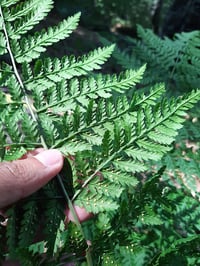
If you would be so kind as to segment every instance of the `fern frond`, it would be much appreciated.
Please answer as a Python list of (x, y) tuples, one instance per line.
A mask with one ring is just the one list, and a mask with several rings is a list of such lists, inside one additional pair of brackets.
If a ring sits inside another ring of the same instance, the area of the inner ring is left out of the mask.
[[(171, 247), (170, 247), (166, 250), (162, 252), (160, 256), (158, 257), (157, 262), (158, 263), (159, 261), (164, 262), (166, 257), (167, 260), (167, 256), (171, 253), (177, 252), (177, 249), (182, 249), (180, 248), (185, 247), (191, 242), (193, 242), (198, 243), (199, 239), (199, 237), (195, 235), (196, 236), (191, 236), (184, 238), (179, 239), (172, 244)], [(192, 251), (191, 252), (192, 254)]]
[(9, 249), (9, 254), (11, 258), (15, 258), (16, 256), (16, 248), (18, 240), (18, 232), (17, 234), (19, 227), (19, 222), (17, 208), (15, 207), (13, 208), (8, 210), (7, 215), (8, 218), (9, 216), (9, 221), (7, 225), (8, 229), (6, 232), (7, 244), (7, 245)]
[[(194, 92), (175, 101), (173, 100), (167, 104), (166, 102), (158, 104), (159, 108), (157, 106), (150, 108), (150, 112), (145, 115), (139, 116), (137, 114), (137, 119), (130, 124), (131, 132), (129, 141), (124, 141), (124, 124), (121, 119), (117, 121), (121, 133), (118, 135), (112, 134), (114, 127), (112, 126), (106, 127), (102, 143), (99, 148), (100, 150), (104, 150), (105, 157), (101, 158), (98, 165), (96, 167), (97, 170), (89, 177), (86, 180), (83, 184), (84, 189), (81, 189), (90, 197), (96, 197), (98, 194), (93, 191), (87, 190), (90, 183), (93, 179), (97, 179), (96, 175), (100, 172), (101, 173), (105, 169), (111, 171), (115, 170), (121, 172), (135, 173), (144, 171), (148, 168), (145, 165), (145, 158), (148, 160), (157, 159), (161, 159), (164, 153), (170, 149), (169, 145), (172, 143), (175, 138), (175, 132), (173, 131), (174, 138), (171, 136), (171, 131), (167, 129), (164, 136), (163, 132), (159, 132), (161, 126), (166, 126), (166, 123), (169, 119), (173, 130), (173, 123), (181, 125), (184, 121), (182, 117), (185, 115), (185, 111), (191, 107), (191, 103), (194, 103), (200, 99), (200, 91)], [(146, 150), (147, 152), (146, 156), (141, 160), (139, 156), (133, 156), (134, 151), (141, 147), (142, 144), (142, 154), (144, 154)], [(82, 198), (81, 193), (79, 196), (78, 203), (81, 203), (87, 210), (87, 206)], [(118, 149), (114, 148), (116, 142), (115, 138), (118, 138)], [(139, 134), (135, 133), (138, 127), (140, 127)], [(97, 212), (96, 206), (93, 211)], [(126, 117), (130, 123), (131, 119)], [(141, 113), (142, 109), (136, 112)], [(153, 154), (152, 159), (150, 156), (152, 152)], [(125, 153), (127, 157), (121, 155)], [(151, 123), (145, 122), (147, 121), (151, 121)], [(90, 205), (90, 211), (92, 210)], [(111, 139), (111, 134), (113, 139)], [(98, 159), (96, 159), (97, 163)]]
[(49, 254), (53, 255), (55, 243), (56, 239), (57, 231), (60, 225), (60, 221), (63, 220), (64, 222), (64, 218), (63, 207), (62, 209), (60, 205), (58, 205), (57, 200), (52, 200), (47, 203), (48, 207), (45, 211), (44, 215), (46, 219), (47, 225), (46, 223), (45, 233), (48, 237), (48, 241), (46, 244), (48, 254)]
[(138, 221), (143, 224), (148, 225), (159, 225), (163, 224), (162, 218), (155, 214), (155, 213), (149, 206), (145, 206), (144, 209), (144, 210), (140, 216), (138, 217)]
[[(90, 99), (98, 99), (99, 97), (104, 98), (111, 98), (114, 92), (122, 93), (127, 90), (132, 86), (133, 86), (141, 80), (144, 70), (144, 66), (137, 71), (130, 70), (123, 73), (122, 72), (119, 78), (115, 75), (111, 76), (107, 76), (97, 75), (97, 77), (93, 77), (82, 79), (79, 83), (78, 79), (71, 79), (69, 83), (63, 82), (58, 83), (57, 87), (54, 87), (47, 91), (50, 91), (49, 97), (46, 97), (46, 101), (41, 102), (41, 97), (44, 98), (41, 94), (46, 94), (45, 90), (42, 92), (37, 90), (39, 94), (40, 104), (39, 109), (36, 111), (39, 113), (50, 110), (53, 113), (65, 112), (69, 110), (71, 111), (74, 110), (77, 104), (82, 106), (83, 108), (88, 106)], [(41, 104), (45, 105), (41, 108)], [(151, 96), (148, 97), (151, 98)], [(35, 106), (37, 108), (39, 107)]]
[(27, 149), (32, 149), (36, 145), (40, 146), (41, 144), (39, 140), (39, 132), (37, 127), (34, 121), (30, 120), (30, 116), (27, 112), (27, 107), (24, 102), (20, 103), (6, 104), (7, 108), (3, 107), (1, 110), (0, 119), (2, 127), (1, 139), (2, 141), (0, 146), (5, 148), (4, 160), (11, 160), (22, 157), (26, 152)]
[(133, 176), (129, 174), (124, 172), (110, 171), (104, 171), (103, 170), (102, 175), (105, 179), (110, 181), (112, 183), (119, 184), (122, 186), (120, 187), (130, 186), (134, 187), (138, 184), (138, 180)]
[[(20, 105), (20, 98), (22, 104), (23, 93), (22, 89), (19, 84), (17, 79), (16, 79), (15, 75), (11, 74), (10, 73), (9, 76), (6, 75), (6, 80), (4, 84), (8, 89), (9, 90), (9, 94), (11, 97), (11, 101), (9, 102), (15, 102), (17, 106), (17, 101)], [(3, 71), (11, 71), (9, 72), (12, 73), (11, 70), (13, 69), (9, 68), (11, 67), (5, 66)]]
[(15, 53), (15, 58), (18, 63), (26, 62), (30, 62), (34, 59), (37, 59), (40, 55), (41, 53), (46, 51), (46, 47), (47, 47), (55, 43), (68, 37), (77, 26), (80, 17), (80, 13), (77, 13), (77, 14), (61, 22), (56, 26), (52, 27), (50, 27), (46, 30), (42, 30), (41, 32), (36, 32), (33, 37), (32, 35), (31, 35), (18, 41), (13, 39), (12, 43), (13, 49)]
[(136, 245), (135, 247), (132, 243), (132, 245), (122, 246), (118, 246), (116, 250), (118, 251), (118, 256), (121, 263), (120, 265), (122, 265), (122, 264), (126, 266), (131, 265), (144, 265), (145, 252), (144, 248), (139, 247)]
[[(200, 31), (191, 31), (193, 32), (177, 34), (175, 37), (174, 44), (176, 47), (177, 45), (182, 48), (179, 51), (179, 56), (180, 60), (176, 63), (174, 73), (174, 78), (177, 82), (177, 83), (180, 87), (197, 88), (199, 87), (199, 74), (197, 70), (200, 64), (200, 58), (198, 49), (198, 45), (200, 38)], [(187, 74), (190, 72), (188, 72), (189, 70), (192, 75)]]
[(4, 10), (4, 16), (5, 20), (11, 22), (26, 16), (28, 14), (34, 10), (37, 10), (38, 6), (38, 5), (40, 1), (36, 0), (29, 0), (18, 4), (13, 7)]
[(114, 48), (114, 45), (106, 48), (100, 48), (92, 52), (77, 59), (73, 57), (69, 58), (64, 56), (61, 60), (57, 59), (51, 60), (50, 58), (43, 60), (45, 61), (39, 60), (35, 62), (34, 71), (29, 79), (25, 81), (25, 85), (31, 90), (38, 88), (47, 88), (53, 86), (56, 82), (60, 82), (64, 79), (71, 79), (72, 77), (76, 77), (86, 75), (90, 71), (96, 70), (100, 69), (100, 65), (102, 65), (110, 56)]
[(36, 201), (32, 201), (27, 203), (26, 203), (23, 208), (24, 208), (24, 213), (20, 228), (21, 229), (19, 233), (19, 244), (20, 248), (27, 248), (32, 242), (35, 235), (35, 233), (38, 228), (38, 207)]
[[(91, 147), (91, 144), (96, 144), (100, 143), (104, 135), (106, 128), (110, 122), (125, 116), (129, 112), (129, 116), (126, 123), (124, 121), (124, 133), (125, 141), (129, 141), (131, 137), (131, 130), (128, 119), (129, 118), (134, 122), (136, 118), (135, 115), (135, 110), (140, 106), (144, 106), (145, 108), (148, 104), (153, 106), (160, 97), (164, 90), (163, 86), (154, 86), (156, 87), (151, 89), (149, 94), (135, 94), (130, 104), (127, 97), (119, 97), (116, 102), (108, 99), (103, 100), (99, 100), (97, 104), (93, 104), (93, 100), (87, 101), (88, 104), (87, 109), (80, 109), (79, 107), (74, 110), (75, 106), (71, 99), (68, 103), (66, 102), (63, 108), (63, 111), (68, 111), (60, 115), (64, 115), (64, 125), (65, 131), (68, 136), (63, 136), (63, 139), (55, 144), (54, 147), (57, 147), (66, 141), (68, 144), (63, 146), (63, 152), (68, 153), (72, 148), (71, 152), (75, 148), (76, 151), (79, 146), (81, 149), (80, 142), (78, 146), (77, 140), (73, 138), (78, 134), (82, 134), (82, 144), (87, 146), (86, 143), (87, 141), (89, 145), (88, 148)], [(50, 106), (47, 105), (55, 117), (56, 113), (57, 112), (53, 112), (54, 108), (55, 107), (59, 106), (59, 102), (58, 104)], [(38, 110), (38, 112), (49, 110), (46, 108)], [(59, 112), (57, 115), (60, 121), (60, 116)], [(75, 90), (77, 84), (75, 81)], [(70, 107), (69, 112), (67, 109)], [(73, 128), (73, 131), (69, 130)], [(90, 97), (90, 93), (88, 92), (88, 93)]]
[(9, 7), (15, 4), (21, 0), (2, 0), (1, 3), (2, 6), (5, 7)]
[(0, 32), (0, 55), (2, 55), (6, 53), (7, 52), (6, 47), (6, 40), (2, 32)]
[[(179, 130), (182, 126), (187, 112), (200, 98), (200, 91), (196, 90), (177, 99), (164, 97), (164, 85), (160, 83), (155, 85), (147, 91), (135, 90), (135, 85), (141, 82), (147, 61), (147, 70), (153, 66), (155, 73), (148, 76), (145, 81), (148, 86), (151, 81), (161, 81), (161, 72), (170, 71), (171, 77), (181, 84), (175, 74), (183, 68), (193, 70), (199, 66), (197, 51), (199, 37), (197, 33), (180, 37), (173, 41), (168, 39), (161, 40), (150, 31), (139, 28), (141, 41), (134, 42), (136, 53), (140, 58), (133, 63), (137, 65), (137, 70), (130, 69), (118, 75), (106, 75), (94, 74), (93, 71), (99, 70), (111, 55), (115, 45), (99, 48), (81, 57), (45, 58), (40, 60), (40, 55), (52, 44), (67, 37), (77, 25), (80, 14), (71, 17), (55, 26), (27, 36), (36, 24), (45, 17), (52, 7), (53, 1), (28, 0), (23, 2), (14, 0), (3, 1), (0, 6), (1, 19), (0, 28), (0, 54), (5, 55), (6, 61), (1, 63), (0, 78), (0, 151), (1, 161), (15, 160), (21, 157), (29, 150), (41, 147), (59, 149), (66, 158), (62, 172), (38, 192), (25, 200), (21, 201), (8, 212), (7, 242), (8, 256), (19, 259), (22, 264), (38, 265), (42, 263), (50, 265), (62, 264), (62, 259), (58, 262), (60, 256), (68, 254), (69, 258), (81, 255), (87, 258), (88, 265), (92, 265), (89, 255), (91, 241), (93, 250), (99, 254), (95, 261), (106, 263), (104, 251), (110, 263), (113, 259), (120, 263), (127, 265), (140, 261), (141, 265), (148, 259), (158, 255), (182, 234), (186, 231), (176, 216), (177, 212), (185, 223), (191, 221), (195, 226), (188, 232), (194, 235), (199, 228), (196, 222), (199, 218), (199, 211), (194, 210), (190, 220), (188, 213), (196, 206), (194, 201), (182, 201), (183, 206), (168, 204), (175, 199), (178, 204), (180, 199), (174, 194), (166, 194), (172, 188), (159, 182), (164, 167), (149, 179), (151, 167), (155, 170), (155, 162), (159, 161), (170, 150)], [(83, 207), (90, 212), (103, 215), (87, 222), (82, 226), (75, 215), (76, 225), (69, 224), (64, 232), (64, 223), (66, 203), (74, 213), (73, 204)], [(40, 221), (45, 240), (37, 244), (33, 244), (37, 226)], [(167, 236), (161, 249), (161, 232), (165, 228), (171, 237)], [(147, 236), (158, 238), (150, 244), (150, 251), (146, 249)], [(180, 225), (181, 233), (179, 234), (174, 221)], [(165, 60), (166, 64), (163, 67), (160, 60)], [(181, 52), (184, 59), (179, 61)], [(157, 42), (162, 48), (155, 46)], [(120, 61), (125, 63), (121, 56)], [(106, 224), (102, 226), (104, 220)]]
[(137, 31), (139, 40), (136, 40), (129, 38), (129, 42), (132, 47), (130, 52), (122, 52), (118, 49), (115, 49), (114, 56), (119, 64), (124, 68), (135, 68), (147, 63), (147, 69), (146, 74), (143, 80), (143, 84), (146, 85), (152, 84), (163, 81), (166, 83), (166, 87), (174, 90), (174, 85), (179, 90), (186, 90), (198, 88), (199, 84), (199, 74), (198, 69), (200, 61), (198, 46), (200, 35), (200, 31), (195, 31), (176, 34), (172, 40), (166, 37), (162, 39), (153, 33), (153, 31), (149, 29), (145, 29), (141, 26), (137, 26)]
[[(11, 39), (20, 39), (22, 35), (23, 35), (29, 31), (45, 17), (53, 7), (53, 1), (51, 0), (44, 1), (44, 0), (40, 1), (36, 0), (32, 0), (27, 3), (23, 5), (24, 4), (20, 4), (16, 7), (8, 14), (4, 13), (8, 16), (3, 17), (6, 22), (6, 23), (8, 34)], [(14, 20), (14, 22), (12, 25), (12, 20)], [(14, 12), (19, 11), (16, 13)]]
[(95, 198), (93, 193), (91, 193), (83, 192), (83, 197), (79, 197), (76, 201), (76, 204), (85, 208), (89, 212), (91, 212), (95, 214), (102, 212), (103, 212), (106, 210), (110, 212), (116, 211), (118, 209), (118, 205), (117, 202), (112, 199), (111, 200), (108, 196), (107, 199), (105, 196), (97, 195), (97, 193), (94, 194), (96, 195)]

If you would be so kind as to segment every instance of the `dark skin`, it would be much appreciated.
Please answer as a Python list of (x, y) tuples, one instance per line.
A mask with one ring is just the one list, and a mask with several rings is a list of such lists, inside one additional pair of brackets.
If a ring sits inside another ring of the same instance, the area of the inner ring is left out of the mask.
[[(53, 150), (35, 149), (37, 150), (28, 153), (19, 160), (14, 161), (10, 162), (4, 162), (0, 163), (0, 209), (6, 208), (17, 201), (26, 197), (30, 195), (35, 192), (42, 187), (55, 176), (60, 172), (63, 166), (63, 157), (61, 153), (57, 150)], [(84, 209), (74, 205), (74, 208), (80, 221), (86, 220), (92, 215), (87, 213)], [(72, 215), (66, 205), (66, 221), (72, 221), (74, 220)]]
[[(0, 215), (4, 216), (4, 210), (8, 208), (14, 203), (30, 195), (35, 192), (42, 187), (47, 183), (60, 172), (63, 166), (64, 159), (61, 153), (57, 150), (52, 150), (36, 149), (36, 150), (29, 152), (19, 160), (14, 161), (10, 162), (1, 162), (0, 165)], [(74, 205), (74, 209), (80, 222), (82, 222), (90, 218), (93, 215), (88, 213), (84, 209)], [(66, 217), (65, 222), (67, 223), (71, 221), (74, 222), (74, 217), (66, 205), (65, 214)], [(20, 264), (16, 261), (9, 261), (0, 262), (2, 266), (19, 266)]]

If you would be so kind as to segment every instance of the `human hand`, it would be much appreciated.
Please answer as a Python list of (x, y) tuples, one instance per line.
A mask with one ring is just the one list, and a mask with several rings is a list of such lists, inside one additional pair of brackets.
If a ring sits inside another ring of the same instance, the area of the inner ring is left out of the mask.
[[(14, 161), (10, 162), (1, 162), (0, 165), (0, 210), (12, 204), (17, 201), (26, 197), (33, 193), (42, 187), (55, 176), (59, 173), (62, 168), (63, 164), (63, 157), (61, 153), (57, 150), (52, 150), (36, 149), (36, 150), (29, 152), (19, 160)], [(75, 210), (80, 221), (83, 221), (89, 218), (92, 215), (87, 213), (84, 209), (74, 205)], [(70, 211), (66, 207), (66, 215), (67, 221), (73, 221), (73, 217)]]

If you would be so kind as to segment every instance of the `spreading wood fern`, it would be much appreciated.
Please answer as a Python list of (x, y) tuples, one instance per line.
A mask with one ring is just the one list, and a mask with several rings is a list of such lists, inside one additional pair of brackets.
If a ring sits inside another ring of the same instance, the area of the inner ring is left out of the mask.
[[(116, 264), (132, 265), (141, 251), (138, 246), (135, 250), (136, 258), (126, 256), (129, 251), (126, 247), (132, 240), (115, 247), (110, 244), (109, 248), (101, 238), (107, 239), (112, 219), (116, 220), (116, 213), (122, 220), (123, 214), (128, 216), (127, 207), (123, 209), (124, 202), (130, 206), (137, 199), (140, 204), (137, 215), (137, 219), (146, 225), (162, 225), (162, 219), (158, 216), (145, 198), (145, 186), (138, 190), (139, 174), (150, 171), (149, 165), (161, 160), (164, 154), (170, 151), (173, 142), (185, 119), (186, 112), (200, 99), (200, 90), (195, 90), (178, 98), (166, 99), (165, 94), (165, 87), (161, 84), (156, 84), (146, 93), (139, 92), (135, 87), (142, 79), (145, 69), (145, 65), (135, 70), (131, 69), (123, 72), (119, 75), (103, 75), (98, 72), (102, 66), (110, 57), (114, 49), (114, 45), (99, 48), (78, 58), (74, 56), (65, 56), (61, 58), (47, 58), (43, 54), (49, 46), (69, 36), (72, 31), (76, 28), (80, 17), (79, 13), (63, 21), (56, 26), (33, 33), (33, 29), (49, 12), (53, 6), (53, 1), (49, 0), (44, 1), (32, 0), (22, 2), (15, 0), (10, 1), (2, 0), (0, 4), (0, 53), (1, 57), (0, 70), (0, 141), (1, 161), (13, 160), (21, 157), (29, 150), (39, 147), (59, 149), (66, 158), (64, 168), (58, 176), (41, 190), (22, 202), (13, 206), (8, 212), (8, 224), (5, 230), (0, 230), (1, 238), (6, 240), (6, 246), (1, 250), (1, 255), (20, 260), (23, 265), (62, 265), (63, 259), (78, 259), (82, 250), (86, 250), (86, 258), (88, 265), (92, 265), (92, 260), (105, 265), (114, 258), (114, 253), (105, 251), (112, 247), (114, 252), (119, 251), (120, 256), (115, 257)], [(69, 224), (67, 230), (64, 227), (64, 210), (67, 204), (72, 208), (71, 201), (98, 216), (84, 226)], [(34, 243), (39, 229), (45, 234), (45, 238), (40, 242)], [(94, 250), (98, 257), (93, 257), (90, 250), (90, 243), (85, 239), (92, 239), (95, 244)], [(143, 249), (139, 259), (143, 262), (147, 252)], [(139, 193), (140, 197), (134, 199), (134, 193)], [(151, 188), (151, 182), (147, 183), (147, 188)], [(112, 227), (110, 235), (115, 234)], [(103, 242), (106, 248), (100, 248)], [(89, 235), (89, 228), (93, 229)], [(141, 200), (145, 201), (144, 207)], [(128, 90), (130, 95), (126, 96)]]

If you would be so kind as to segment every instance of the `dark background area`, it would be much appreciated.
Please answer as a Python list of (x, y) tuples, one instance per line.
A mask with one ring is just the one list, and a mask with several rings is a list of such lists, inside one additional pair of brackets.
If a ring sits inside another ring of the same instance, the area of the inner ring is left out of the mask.
[(64, 54), (71, 55), (69, 54), (80, 55), (103, 45), (99, 40), (99, 34), (102, 36), (109, 36), (110, 40), (119, 44), (121, 40), (123, 41), (128, 36), (135, 38), (137, 38), (137, 33), (136, 28), (138, 23), (143, 26), (143, 27), (153, 29), (155, 33), (161, 37), (167, 36), (171, 38), (177, 33), (184, 31), (186, 32), (200, 29), (200, 0), (166, 0), (168, 1), (159, 0), (155, 1), (151, 0), (142, 1), (130, 0), (129, 1), (119, 0), (108, 1), (104, 0), (76, 0), (72, 1), (68, 0), (55, 0), (55, 6), (51, 13), (40, 27), (46, 27), (50, 25), (58, 24), (60, 20), (73, 15), (78, 12), (81, 12), (81, 18), (78, 28), (74, 31), (70, 37), (56, 45), (51, 47), (48, 52), (52, 56), (56, 56), (60, 57)]
[(161, 0), (153, 1), (146, 1), (147, 5), (142, 4), (143, 1), (135, 1), (131, 0), (127, 1), (117, 0), (112, 1), (100, 0), (102, 1), (88, 0), (84, 1), (80, 0), (68, 1), (56, 0), (54, 12), (55, 16), (62, 17), (66, 17), (80, 11), (82, 14), (80, 24), (80, 26), (96, 31), (109, 31), (117, 27), (116, 23), (120, 29), (119, 31), (123, 33), (127, 33), (133, 36), (135, 32), (136, 22), (144, 26), (151, 27), (159, 34), (171, 37), (178, 32), (195, 30), (200, 29), (200, 0), (183, 0), (165, 1)]

